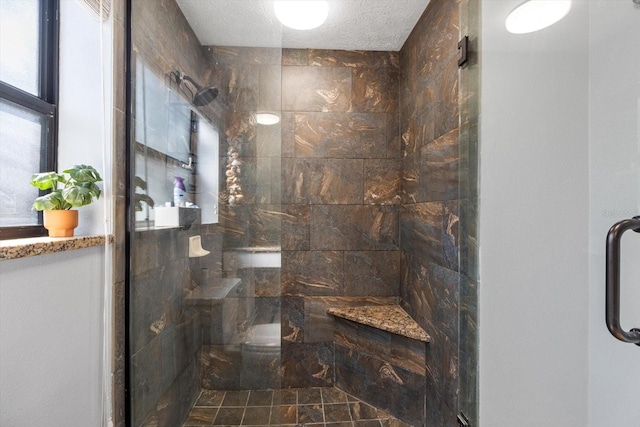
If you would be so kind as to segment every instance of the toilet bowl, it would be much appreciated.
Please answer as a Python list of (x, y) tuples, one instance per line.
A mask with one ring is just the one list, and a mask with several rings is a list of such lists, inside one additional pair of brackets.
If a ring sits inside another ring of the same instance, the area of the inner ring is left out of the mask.
[(260, 324), (249, 327), (242, 345), (242, 351), (243, 355), (249, 355), (253, 353), (260, 355), (269, 354), (279, 354), (280, 350), (281, 327), (280, 323), (273, 323), (269, 324)]
[(272, 389), (279, 388), (280, 379), (279, 378), (280, 356), (281, 345), (280, 344), (280, 323), (273, 323), (271, 324), (260, 324), (251, 326), (247, 331), (241, 346), (241, 358), (242, 362), (241, 385), (244, 388), (257, 390), (262, 389)]

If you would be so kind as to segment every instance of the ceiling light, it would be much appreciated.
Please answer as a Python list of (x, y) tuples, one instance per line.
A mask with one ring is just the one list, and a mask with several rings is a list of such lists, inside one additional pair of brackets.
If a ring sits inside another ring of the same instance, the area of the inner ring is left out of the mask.
[(510, 33), (517, 34), (521, 34), (528, 33), (540, 30), (554, 24), (564, 18), (570, 12), (572, 0), (528, 0), (517, 7), (509, 14), (505, 22), (505, 27)]
[(256, 115), (256, 120), (258, 124), (265, 125), (274, 125), (280, 122), (280, 118), (277, 114), (266, 112), (258, 112)]
[(315, 28), (323, 24), (328, 16), (329, 7), (327, 0), (276, 0), (274, 3), (274, 9), (276, 16), (282, 24), (290, 28), (298, 30), (307, 30)]

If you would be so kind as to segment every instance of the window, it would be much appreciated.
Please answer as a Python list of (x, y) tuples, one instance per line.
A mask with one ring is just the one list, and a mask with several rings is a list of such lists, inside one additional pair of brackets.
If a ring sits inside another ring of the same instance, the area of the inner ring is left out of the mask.
[(27, 237), (45, 235), (46, 231), (42, 226), (42, 214), (31, 209), (32, 202), (38, 195), (38, 190), (29, 184), (31, 174), (40, 171), (55, 170), (57, 123), (58, 59), (58, 0), (0, 0), (0, 239)]

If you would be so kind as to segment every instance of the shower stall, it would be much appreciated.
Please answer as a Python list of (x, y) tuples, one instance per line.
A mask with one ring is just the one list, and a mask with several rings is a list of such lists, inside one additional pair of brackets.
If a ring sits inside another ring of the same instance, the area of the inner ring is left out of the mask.
[[(470, 51), (474, 50), (474, 12), (467, 1), (417, 0), (413, 31), (397, 50), (375, 51), (287, 47), (281, 43), (287, 36), (266, 1), (241, 2), (253, 5), (268, 25), (264, 37), (269, 47), (227, 45), (202, 39), (200, 13), (219, 20), (221, 1), (200, 2), (198, 12), (185, 0), (130, 0), (129, 5), (129, 70), (128, 219), (127, 346), (128, 422), (130, 426), (339, 424), (370, 425), (440, 425), (444, 419), (474, 419), (476, 406), (475, 311), (475, 178), (469, 171), (474, 158), (474, 96), (459, 97), (458, 90), (472, 93), (478, 65), (473, 58), (459, 71), (457, 44), (462, 32), (471, 34)], [(426, 45), (444, 49), (441, 57), (424, 54)], [(184, 182), (184, 195), (177, 190), (178, 182)]]

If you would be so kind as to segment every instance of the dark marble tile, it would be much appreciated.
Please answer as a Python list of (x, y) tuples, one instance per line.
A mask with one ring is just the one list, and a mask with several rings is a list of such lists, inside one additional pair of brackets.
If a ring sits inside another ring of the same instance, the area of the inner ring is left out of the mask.
[(311, 207), (311, 250), (318, 250), (330, 249), (339, 250), (392, 250), (397, 249), (398, 239), (398, 215), (396, 209), (391, 206), (381, 206), (377, 205), (357, 206), (319, 205)]
[(265, 421), (269, 419), (271, 411), (271, 407), (267, 406), (265, 407), (247, 407), (242, 422), (243, 425), (253, 425), (257, 426), (265, 424)]
[(349, 421), (351, 420), (350, 409), (347, 403), (329, 404), (324, 403), (324, 413), (326, 422)]
[(334, 352), (332, 343), (317, 343), (307, 344), (282, 342), (282, 386), (299, 388), (310, 387), (321, 387), (332, 386), (334, 374), (333, 370)]
[(353, 419), (355, 421), (374, 420), (380, 418), (381, 412), (380, 410), (374, 407), (363, 402), (353, 402), (349, 404), (350, 411)]
[(414, 33), (405, 46), (415, 43), (420, 64), (417, 70), (420, 76), (428, 76), (441, 71), (443, 66), (453, 61), (457, 55), (457, 43), (459, 39), (459, 24), (458, 1), (437, 1), (429, 5), (425, 14), (416, 26)]
[(459, 199), (459, 157), (458, 130), (454, 129), (441, 137), (423, 146), (420, 151), (421, 162), (420, 175), (420, 182), (419, 201), (435, 201)]
[(340, 295), (343, 284), (343, 253), (336, 251), (284, 251), (282, 255), (282, 289), (283, 295)]
[(342, 68), (291, 66), (283, 67), (282, 74), (283, 102), (283, 111), (327, 111), (344, 112), (349, 110), (351, 101), (351, 71), (347, 68)]
[(426, 425), (434, 425), (446, 427), (458, 427), (457, 418), (457, 411), (451, 408), (457, 408), (457, 400), (449, 401), (439, 396), (438, 392), (437, 385), (430, 381), (428, 376), (427, 378), (426, 409)]
[(281, 158), (295, 157), (295, 113), (291, 112), (281, 111)]
[(131, 390), (131, 394), (133, 398), (132, 413), (134, 424), (138, 425), (147, 417), (154, 408), (163, 391), (161, 381), (161, 366), (159, 362), (161, 355), (161, 341), (159, 337), (156, 337), (132, 356), (131, 363), (131, 375), (132, 381)]
[(382, 67), (387, 67), (398, 68), (398, 53), (394, 52), (380, 51), (344, 50), (309, 49), (310, 64), (314, 66), (329, 67), (371, 67), (375, 68)]
[(364, 185), (364, 204), (397, 204), (401, 203), (402, 163), (400, 159), (364, 159), (365, 180)]
[(298, 250), (302, 251), (310, 249), (310, 215), (311, 209), (309, 205), (296, 205), (289, 204), (283, 206), (282, 227), (282, 250)]
[(320, 113), (309, 112), (295, 114), (295, 157), (348, 158), (386, 158), (387, 144), (387, 122), (385, 114), (375, 113), (332, 113), (324, 112)]
[(281, 334), (282, 340), (294, 342), (304, 342), (304, 320), (305, 316), (304, 301), (304, 297), (296, 297), (282, 296), (281, 319)]
[(323, 402), (324, 404), (343, 403), (347, 403), (347, 395), (343, 391), (333, 387), (331, 388), (324, 388), (321, 390)]
[(298, 405), (315, 404), (322, 403), (322, 396), (320, 388), (307, 388), (298, 390)]
[(248, 401), (249, 393), (248, 391), (226, 391), (224, 399), (221, 405), (223, 407), (237, 407), (246, 406)]
[(279, 405), (284, 405), (282, 406), (291, 405), (297, 405), (297, 395), (298, 389), (277, 389), (279, 390), (274, 390), (274, 394), (273, 403), (274, 406)]
[(398, 111), (399, 77), (399, 73), (397, 68), (382, 69), (366, 67), (353, 68), (352, 75), (353, 88), (352, 97), (352, 110), (359, 112), (381, 112), (392, 113)]
[(240, 354), (236, 351), (225, 351), (225, 346), (203, 346), (199, 353), (199, 362), (198, 367), (201, 384), (203, 389), (212, 389), (231, 390), (238, 389), (240, 385), (241, 373), (241, 362)]
[(241, 423), (245, 408), (226, 408), (222, 407), (219, 409), (213, 424), (214, 425), (240, 425)]
[(394, 296), (399, 294), (400, 255), (400, 251), (349, 251), (344, 253), (344, 287), (346, 296)]
[(233, 147), (239, 154), (241, 159), (252, 158), (256, 157), (257, 151), (257, 126), (255, 120), (254, 113), (242, 111), (225, 111), (225, 133), (222, 139), (227, 145), (223, 145), (225, 154), (228, 150), (229, 146)]
[(322, 405), (318, 404), (312, 405), (299, 405), (297, 409), (298, 413), (298, 417), (297, 422), (303, 424), (323, 422), (324, 420)]
[[(336, 385), (359, 398), (368, 402), (398, 418), (413, 425), (424, 425), (425, 378), (389, 364), (369, 355), (341, 347), (336, 344)], [(354, 413), (352, 408), (352, 418)]]
[(304, 340), (305, 343), (329, 343), (333, 342), (334, 326), (334, 317), (327, 314), (327, 308), (336, 306), (336, 299), (328, 297), (312, 297), (310, 298), (305, 298), (305, 314), (304, 323), (305, 321)]
[(246, 406), (271, 406), (273, 399), (273, 390), (251, 390), (248, 401)]
[(338, 319), (336, 323), (335, 333), (336, 337), (336, 344), (343, 345), (344, 342), (346, 347), (351, 348), (360, 353), (367, 354), (384, 362), (391, 362), (392, 342), (392, 334), (379, 329), (360, 324), (355, 324), (355, 328), (348, 324), (353, 322)]
[(451, 61), (447, 66), (436, 78), (433, 84), (435, 86), (434, 91), (436, 101), (434, 115), (434, 136), (439, 137), (458, 127), (459, 123), (458, 88), (458, 76), (457, 72), (458, 68), (456, 61)]
[(363, 194), (363, 160), (357, 159), (282, 159), (283, 187), (282, 197), (284, 203), (295, 204), (356, 204), (362, 202)]
[(271, 411), (270, 425), (281, 425), (296, 424), (297, 420), (297, 405), (283, 405), (278, 407), (274, 405), (272, 412)]
[(394, 365), (423, 376), (426, 374), (426, 349), (429, 344), (419, 341), (396, 335), (391, 335), (391, 357), (390, 362)]
[(443, 227), (444, 221), (443, 203), (439, 202), (430, 202), (411, 205), (404, 205), (400, 215), (400, 233), (401, 249), (405, 252), (409, 253), (416, 257), (443, 265), (444, 261)]
[(395, 112), (386, 114), (387, 126), (387, 158), (400, 159), (402, 156), (402, 142), (400, 126), (400, 116), (399, 112)]
[(420, 151), (411, 152), (403, 158), (401, 171), (402, 175), (401, 190), (401, 196), (403, 204), (414, 204), (418, 202), (420, 187)]
[(435, 333), (434, 336), (433, 346), (429, 346), (427, 350), (426, 364), (427, 376), (431, 385), (437, 392), (445, 402), (456, 402), (458, 394), (458, 367), (459, 363), (458, 350), (458, 343), (457, 339), (453, 340), (446, 336)]

